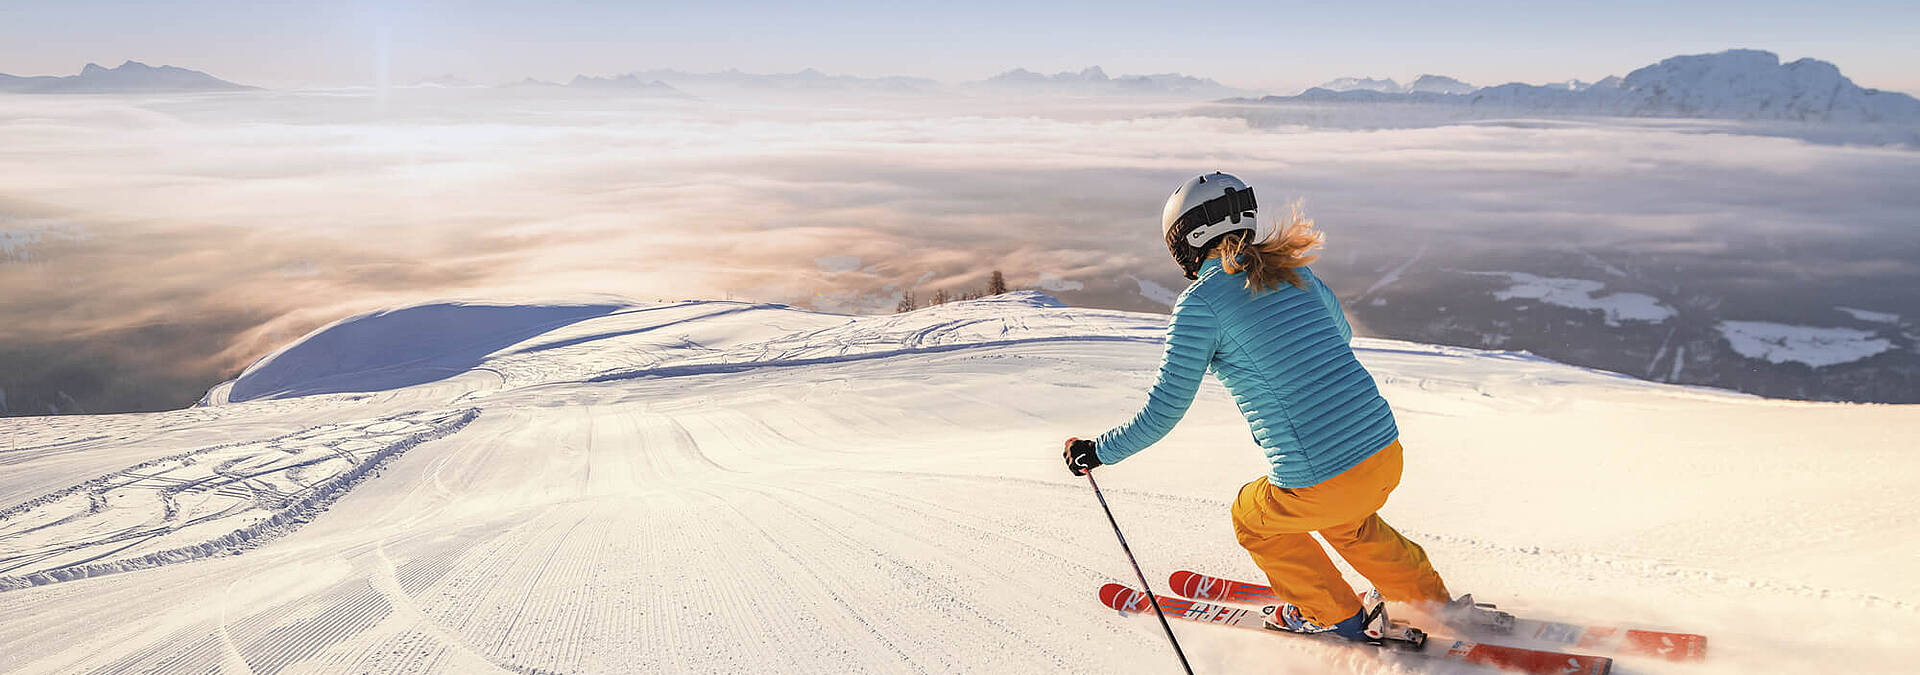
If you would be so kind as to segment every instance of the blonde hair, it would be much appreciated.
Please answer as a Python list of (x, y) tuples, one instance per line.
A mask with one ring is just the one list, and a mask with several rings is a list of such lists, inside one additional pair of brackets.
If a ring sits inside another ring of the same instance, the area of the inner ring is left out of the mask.
[(1251, 292), (1271, 291), (1284, 282), (1305, 290), (1307, 284), (1296, 270), (1319, 259), (1312, 251), (1324, 245), (1324, 234), (1316, 229), (1312, 220), (1304, 217), (1299, 202), (1289, 204), (1288, 213), (1278, 233), (1262, 244), (1251, 244), (1246, 241), (1251, 232), (1242, 231), (1225, 235), (1209, 255), (1221, 257), (1224, 271), (1232, 273), (1246, 272), (1246, 287)]

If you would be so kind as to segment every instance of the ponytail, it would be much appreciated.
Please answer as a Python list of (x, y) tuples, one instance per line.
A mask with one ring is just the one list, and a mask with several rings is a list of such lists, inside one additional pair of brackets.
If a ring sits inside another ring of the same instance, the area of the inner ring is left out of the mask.
[(1316, 229), (1312, 220), (1304, 218), (1297, 202), (1289, 205), (1289, 212), (1279, 232), (1263, 244), (1250, 244), (1246, 240), (1251, 233), (1244, 230), (1223, 236), (1212, 253), (1221, 257), (1224, 271), (1232, 273), (1246, 272), (1246, 287), (1251, 292), (1271, 291), (1284, 282), (1305, 290), (1307, 284), (1296, 270), (1317, 260), (1318, 256), (1310, 252), (1324, 245), (1324, 235)]

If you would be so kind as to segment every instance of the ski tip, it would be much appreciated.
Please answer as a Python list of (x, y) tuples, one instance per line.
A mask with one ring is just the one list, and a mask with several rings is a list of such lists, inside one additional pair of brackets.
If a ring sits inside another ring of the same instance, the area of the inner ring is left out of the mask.
[(1261, 599), (1249, 597), (1236, 598), (1230, 590), (1238, 584), (1227, 580), (1181, 569), (1169, 576), (1169, 585), (1175, 593), (1181, 596), (1198, 600), (1219, 601), (1234, 601), (1247, 602)]
[[(1610, 657), (1580, 654), (1568, 654), (1554, 653), (1551, 658), (1545, 660), (1535, 672), (1553, 674), (1582, 675), (1610, 675), (1615, 661)], [(1557, 659), (1564, 658), (1563, 662)]]
[(1639, 630), (1628, 630), (1626, 636), (1627, 645), (1626, 652), (1658, 657), (1670, 661), (1680, 662), (1705, 660), (1708, 639), (1703, 635)]
[(1144, 595), (1128, 587), (1118, 583), (1108, 583), (1100, 589), (1100, 599), (1107, 607), (1123, 612), (1137, 612), (1146, 609), (1146, 605)]
[(1194, 597), (1191, 591), (1195, 580), (1202, 576), (1197, 573), (1185, 570), (1180, 570), (1172, 573), (1169, 578), (1169, 584), (1176, 594), (1188, 597)]

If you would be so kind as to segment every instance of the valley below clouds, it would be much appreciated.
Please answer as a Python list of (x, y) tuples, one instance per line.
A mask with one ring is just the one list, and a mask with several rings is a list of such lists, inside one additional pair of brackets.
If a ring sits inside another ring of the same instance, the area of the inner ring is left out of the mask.
[(997, 268), (1013, 287), (1044, 289), (1072, 305), (1159, 312), (1184, 284), (1157, 231), (1162, 200), (1183, 177), (1218, 169), (1240, 174), (1258, 189), (1267, 218), (1295, 199), (1329, 236), (1320, 271), (1364, 334), (1521, 351), (1640, 377), (1797, 398), (1920, 401), (1914, 324), (1920, 321), (1920, 151), (1905, 145), (1854, 145), (1721, 121), (1707, 126), (1599, 120), (1490, 120), (1390, 128), (1256, 122), (1194, 111), (1191, 103), (972, 94), (847, 96), (750, 92), (679, 100), (504, 89), (394, 89), (137, 96), (0, 97), (0, 407), (7, 415), (180, 408), (272, 349), (334, 319), (387, 306), (451, 298), (737, 298), (851, 313), (890, 313), (908, 291), (920, 299), (979, 290)]

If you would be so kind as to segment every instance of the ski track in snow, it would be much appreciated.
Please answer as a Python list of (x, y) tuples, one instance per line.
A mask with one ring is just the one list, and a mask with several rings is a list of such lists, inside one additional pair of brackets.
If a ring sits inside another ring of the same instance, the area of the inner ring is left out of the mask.
[[(1133, 412), (1151, 383), (1165, 316), (1054, 307), (1041, 296), (1017, 294), (890, 316), (850, 317), (745, 303), (695, 302), (640, 306), (557, 326), (486, 355), (469, 372), (408, 374), (385, 367), (375, 380), (421, 382), (401, 389), (351, 392), (352, 373), (328, 375), (329, 393), (138, 415), (0, 420), (0, 577), (0, 672), (49, 673), (1163, 672), (1175, 666), (1154, 622), (1101, 609), (1094, 590), (1133, 577), (1085, 484), (1058, 469), (1059, 438), (1096, 433)], [(1910, 661), (1920, 588), (1903, 570), (1916, 529), (1901, 524), (1920, 466), (1889, 439), (1920, 419), (1914, 407), (1786, 403), (1703, 389), (1659, 385), (1515, 354), (1362, 339), (1356, 346), (1400, 415), (1409, 450), (1408, 475), (1385, 515), (1426, 548), (1452, 586), (1544, 618), (1632, 623), (1705, 632), (1715, 641), (1713, 661), (1686, 666), (1621, 659), (1619, 673), (1824, 672), (1841, 658), (1862, 673)], [(1185, 423), (1160, 447), (1105, 470), (1101, 484), (1156, 586), (1177, 567), (1258, 579), (1227, 523), (1228, 499), (1264, 465), (1224, 390), (1209, 380)], [(1389, 673), (1489, 671), (1378, 658), (1365, 651), (1182, 624), (1175, 628), (1199, 672)], [(257, 536), (185, 556), (149, 557), (266, 522), (305, 491), (327, 497)], [(487, 326), (514, 334), (495, 307)]]

